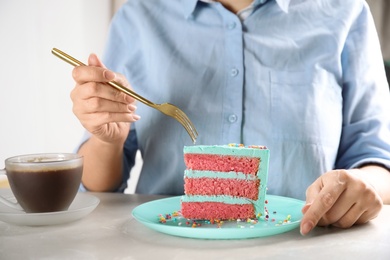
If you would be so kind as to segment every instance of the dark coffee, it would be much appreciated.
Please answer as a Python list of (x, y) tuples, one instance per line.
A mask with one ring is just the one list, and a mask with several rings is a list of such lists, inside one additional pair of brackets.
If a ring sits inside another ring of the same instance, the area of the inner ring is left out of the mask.
[(7, 173), (10, 185), (15, 197), (18, 202), (27, 213), (60, 211), (67, 210), (69, 206), (74, 199), (80, 184), (82, 175), (83, 167), (79, 165), (79, 167), (64, 169), (48, 169), (44, 171), (23, 171), (7, 170)]

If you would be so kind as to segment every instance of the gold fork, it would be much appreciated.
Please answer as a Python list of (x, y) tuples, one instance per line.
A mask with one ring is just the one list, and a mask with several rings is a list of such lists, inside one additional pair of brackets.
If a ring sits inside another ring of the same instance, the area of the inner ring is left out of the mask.
[[(125, 87), (114, 81), (111, 81), (107, 84), (143, 103), (153, 108), (158, 110), (164, 114), (168, 116), (172, 117), (178, 121), (186, 130), (192, 139), (193, 143), (195, 143), (198, 133), (193, 124), (184, 112), (177, 107), (169, 103), (158, 104), (154, 103), (143, 97), (131, 90)], [(56, 56), (74, 66), (86, 66), (85, 64), (79, 61), (71, 56), (56, 48), (52, 48), (52, 53)]]

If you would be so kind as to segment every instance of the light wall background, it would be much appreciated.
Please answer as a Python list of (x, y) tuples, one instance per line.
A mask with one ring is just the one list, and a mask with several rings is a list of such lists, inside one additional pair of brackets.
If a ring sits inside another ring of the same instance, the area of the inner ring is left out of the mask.
[(51, 48), (56, 47), (83, 61), (87, 60), (88, 55), (92, 52), (101, 55), (103, 51), (109, 24), (112, 14), (125, 0), (0, 0), (0, 168), (4, 168), (4, 160), (9, 157), (20, 154), (47, 152), (73, 152), (83, 133), (83, 128), (73, 114), (70, 93), (74, 85), (71, 75), (72, 66), (59, 59), (51, 54)]

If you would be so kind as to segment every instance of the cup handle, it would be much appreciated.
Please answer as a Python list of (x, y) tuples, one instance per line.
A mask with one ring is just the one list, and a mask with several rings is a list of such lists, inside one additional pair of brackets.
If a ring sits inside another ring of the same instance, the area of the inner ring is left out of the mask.
[[(17, 203), (14, 202), (7, 199), (2, 196), (0, 196), (0, 203), (1, 203), (7, 206), (17, 210), (23, 211), (22, 207)], [(5, 169), (0, 169), (0, 175), (6, 175), (6, 173)]]

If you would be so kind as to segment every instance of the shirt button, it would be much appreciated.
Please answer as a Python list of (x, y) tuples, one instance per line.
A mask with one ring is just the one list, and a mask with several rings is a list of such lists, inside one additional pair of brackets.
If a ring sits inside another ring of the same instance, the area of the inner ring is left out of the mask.
[(229, 114), (228, 121), (231, 123), (233, 123), (237, 121), (237, 116), (235, 114), (231, 114), (230, 116)]
[(232, 30), (236, 27), (236, 23), (234, 22), (230, 22), (232, 23), (227, 24), (227, 28), (230, 30)]
[(234, 77), (238, 75), (239, 71), (238, 69), (234, 68), (232, 69), (231, 70), (231, 76)]

